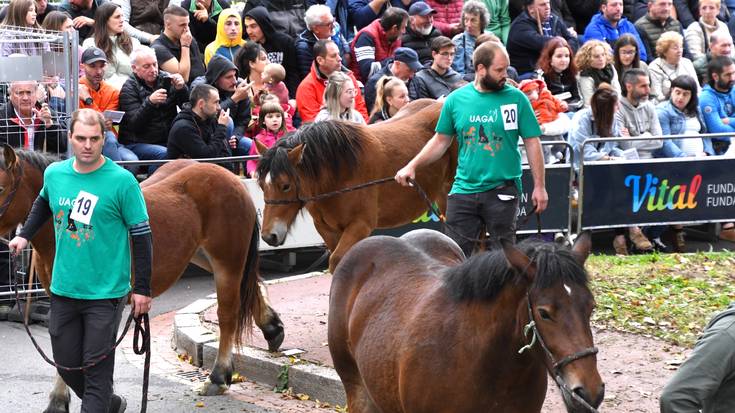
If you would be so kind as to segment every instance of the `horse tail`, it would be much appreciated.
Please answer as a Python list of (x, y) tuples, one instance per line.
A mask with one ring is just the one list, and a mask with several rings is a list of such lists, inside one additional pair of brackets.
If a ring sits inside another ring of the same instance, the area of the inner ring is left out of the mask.
[(259, 239), (260, 227), (256, 216), (255, 217), (245, 264), (243, 271), (243, 276), (240, 285), (240, 305), (235, 334), (235, 344), (239, 349), (242, 345), (243, 334), (249, 335), (251, 333), (253, 318), (266, 309), (261, 308), (258, 271), (259, 263)]

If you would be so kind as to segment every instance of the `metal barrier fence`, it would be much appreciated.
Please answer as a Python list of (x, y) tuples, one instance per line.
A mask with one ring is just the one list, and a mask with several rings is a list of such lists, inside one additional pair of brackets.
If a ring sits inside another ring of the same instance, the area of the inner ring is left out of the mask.
[[(735, 164), (733, 155), (722, 156), (659, 158), (641, 160), (588, 161), (580, 160), (579, 187), (578, 230), (623, 227), (642, 225), (693, 224), (735, 221)], [(668, 140), (679, 139), (730, 138), (730, 134), (719, 133), (692, 136), (678, 135), (655, 136), (655, 139)], [(641, 141), (641, 138), (597, 138), (586, 140), (583, 145), (610, 142)]]
[(78, 35), (75, 31), (69, 32), (58, 32), (3, 26), (0, 30), (0, 143), (7, 143), (12, 146), (27, 149), (42, 150), (60, 155), (66, 155), (68, 122), (70, 115), (77, 107), (79, 65), (78, 58)]

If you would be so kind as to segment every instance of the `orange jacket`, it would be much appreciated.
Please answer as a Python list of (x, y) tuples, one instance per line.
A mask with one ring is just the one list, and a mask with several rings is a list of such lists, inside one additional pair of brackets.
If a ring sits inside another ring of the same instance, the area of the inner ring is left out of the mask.
[(86, 77), (81, 77), (79, 83), (87, 86), (90, 95), (93, 101), (92, 105), (86, 105), (83, 100), (79, 97), (79, 108), (89, 108), (101, 113), (107, 110), (113, 110), (117, 111), (119, 106), (119, 97), (120, 91), (108, 83), (104, 81), (101, 82), (100, 89), (96, 91), (91, 87)]
[(560, 113), (565, 112), (559, 99), (555, 98), (548, 89), (544, 88), (539, 92), (539, 97), (536, 101), (532, 102), (532, 106), (537, 117), (538, 122), (541, 124), (549, 123), (557, 119)]
[[(296, 97), (297, 109), (301, 116), (302, 122), (312, 122), (323, 106), (323, 96), (327, 80), (317, 70), (313, 62), (310, 72), (303, 80), (297, 88)], [(347, 71), (348, 76), (352, 79), (354, 85), (357, 92), (355, 99), (355, 109), (362, 114), (365, 119), (369, 118), (367, 112), (365, 101), (360, 86), (352, 72)]]

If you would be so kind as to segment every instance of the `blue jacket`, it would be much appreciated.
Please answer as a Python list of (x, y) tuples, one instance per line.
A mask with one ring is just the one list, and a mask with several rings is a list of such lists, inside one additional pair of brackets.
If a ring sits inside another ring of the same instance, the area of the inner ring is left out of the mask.
[[(585, 161), (595, 161), (607, 155), (612, 156), (621, 157), (623, 153), (617, 142), (612, 141), (608, 142), (599, 142), (595, 144), (589, 144), (582, 146), (586, 139), (601, 138), (598, 134), (592, 113), (591, 108), (585, 108), (575, 113), (572, 119), (572, 126), (569, 132), (568, 140), (573, 150), (573, 158), (575, 170), (579, 168), (580, 158), (582, 155), (581, 149), (584, 148), (583, 157)], [(619, 121), (615, 120), (612, 126), (612, 135), (616, 137), (622, 136), (620, 134), (621, 125)]]
[(640, 53), (640, 57), (641, 61), (648, 61), (645, 46), (642, 41), (638, 32), (633, 23), (624, 17), (618, 22), (617, 28), (612, 27), (609, 21), (600, 12), (593, 16), (590, 22), (586, 28), (581, 43), (583, 43), (591, 39), (595, 39), (607, 42), (612, 48), (619, 37), (623, 34), (632, 34), (636, 39)]
[[(679, 135), (684, 133), (687, 116), (677, 108), (669, 100), (659, 104), (656, 109), (663, 135)], [(714, 155), (711, 138), (702, 138), (705, 152), (710, 155)], [(706, 133), (706, 127), (701, 112), (698, 107), (698, 118), (702, 127), (701, 133)], [(672, 141), (679, 147), (681, 147), (682, 139), (677, 139)]]
[(465, 31), (465, 32), (455, 35), (452, 40), (455, 47), (455, 56), (452, 64), (452, 68), (459, 73), (462, 74), (474, 75), (473, 55), (475, 46), (476, 38)]
[[(295, 41), (296, 57), (299, 70), (299, 79), (302, 80), (310, 73), (312, 63), (314, 62), (313, 47), (317, 40), (314, 34), (308, 28), (299, 34)], [(343, 57), (350, 52), (349, 44), (342, 35), (339, 27), (337, 27), (334, 34), (331, 38), (338, 47), (341, 55)]]
[[(704, 121), (705, 126), (710, 133), (731, 133), (735, 134), (735, 88), (731, 88), (730, 92), (724, 93), (717, 91), (708, 84), (703, 87), (699, 97), (699, 105)], [(714, 141), (720, 141), (729, 142), (731, 138), (713, 138)], [(722, 122), (723, 118), (729, 118), (729, 125)]]

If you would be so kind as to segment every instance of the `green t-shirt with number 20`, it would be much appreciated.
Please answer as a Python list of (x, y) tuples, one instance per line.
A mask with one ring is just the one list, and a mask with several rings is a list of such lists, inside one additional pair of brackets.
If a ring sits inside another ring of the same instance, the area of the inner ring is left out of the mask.
[(457, 137), (459, 148), (458, 163), (454, 183), (450, 193), (470, 194), (488, 191), (510, 180), (514, 180), (520, 190), (520, 179), (522, 172), (520, 152), (518, 148), (518, 138), (538, 138), (541, 133), (540, 128), (531, 105), (525, 94), (516, 88), (506, 85), (500, 91), (480, 92), (470, 83), (452, 92), (445, 100), (435, 131), (442, 134)]
[(56, 252), (50, 289), (53, 294), (78, 299), (105, 299), (122, 297), (130, 291), (131, 260), (129, 237), (129, 228), (149, 219), (141, 190), (133, 175), (107, 158), (102, 166), (93, 172), (82, 174), (73, 169), (73, 158), (67, 160), (49, 165), (44, 174), (44, 185), (39, 195), (47, 200), (51, 209), (56, 241)]

